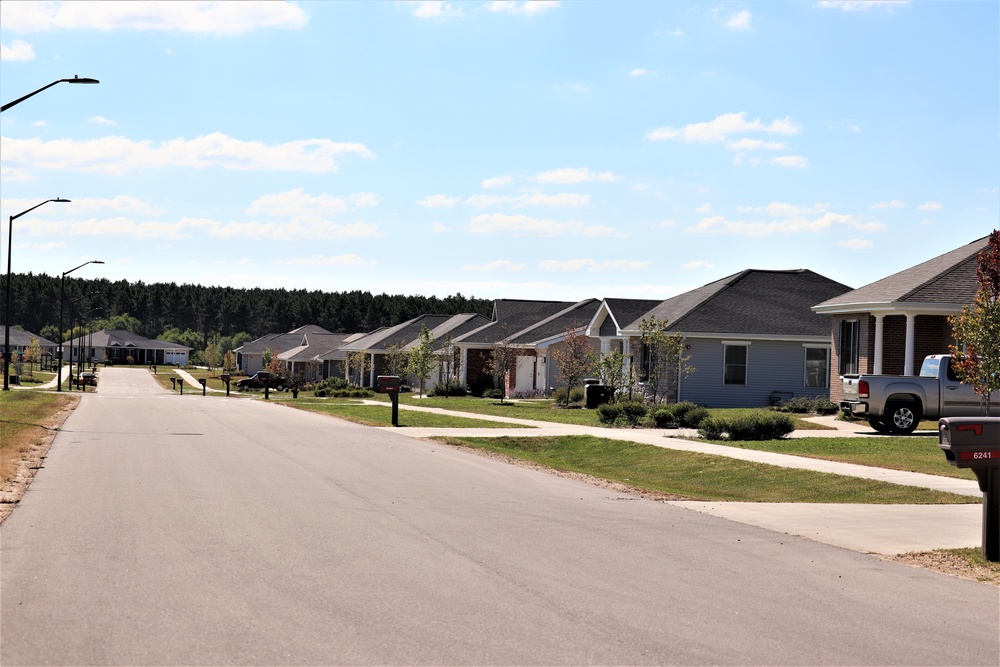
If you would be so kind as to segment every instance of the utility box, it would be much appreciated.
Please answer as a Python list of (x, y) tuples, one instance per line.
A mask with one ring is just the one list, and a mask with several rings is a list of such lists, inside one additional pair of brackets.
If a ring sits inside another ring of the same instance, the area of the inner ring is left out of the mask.
[(610, 401), (612, 397), (612, 389), (609, 385), (595, 384), (585, 384), (584, 389), (585, 409), (596, 409), (597, 407)]
[(982, 556), (987, 561), (1000, 562), (1000, 417), (950, 417), (939, 420), (939, 445), (949, 462), (955, 467), (972, 469), (977, 478), (980, 489), (983, 493)]

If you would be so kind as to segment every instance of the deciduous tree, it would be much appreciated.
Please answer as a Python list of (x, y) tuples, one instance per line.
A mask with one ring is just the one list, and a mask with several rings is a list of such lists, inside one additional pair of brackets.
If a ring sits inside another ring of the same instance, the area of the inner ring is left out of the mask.
[(572, 389), (578, 385), (585, 376), (593, 372), (598, 362), (598, 356), (594, 349), (591, 339), (576, 326), (566, 328), (566, 335), (561, 345), (552, 348), (552, 356), (559, 367), (558, 373), (561, 380), (567, 384), (566, 399), (566, 405), (569, 406), (569, 396)]
[(978, 287), (975, 299), (971, 305), (963, 307), (961, 314), (950, 319), (958, 344), (950, 347), (955, 358), (954, 367), (960, 379), (974, 388), (975, 392), (981, 396), (984, 410), (989, 414), (993, 393), (1000, 391), (1000, 230), (995, 230), (989, 235), (988, 247), (978, 255), (977, 281)]
[(646, 383), (650, 400), (654, 403), (660, 402), (670, 390), (676, 396), (680, 379), (686, 378), (696, 370), (686, 363), (691, 357), (684, 354), (685, 346), (681, 334), (667, 334), (668, 321), (654, 316), (640, 321), (640, 339), (644, 348)]
[(408, 371), (418, 378), (419, 384), (420, 397), (422, 397), (425, 385), (425, 381), (429, 378), (433, 367), (434, 359), (433, 336), (430, 330), (425, 326), (421, 324), (421, 330), (419, 334), (419, 344), (409, 353), (409, 362)]

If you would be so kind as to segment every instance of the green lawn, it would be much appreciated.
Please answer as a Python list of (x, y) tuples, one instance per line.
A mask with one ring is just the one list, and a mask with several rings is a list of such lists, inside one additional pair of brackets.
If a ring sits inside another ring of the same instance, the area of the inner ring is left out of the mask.
[(850, 437), (816, 437), (761, 441), (714, 441), (715, 444), (759, 451), (766, 451), (870, 466), (966, 479), (976, 479), (971, 470), (957, 468), (949, 464), (938, 446), (938, 438), (934, 436), (910, 436)]
[[(279, 402), (283, 405), (330, 415), (367, 426), (391, 426), (391, 405), (367, 405), (347, 399), (289, 399), (290, 395), (282, 394)], [(472, 428), (530, 428), (517, 425), (494, 421), (468, 418), (404, 409), (398, 409), (398, 423), (400, 427)]]
[(845, 476), (784, 468), (723, 457), (665, 449), (653, 446), (617, 441), (591, 436), (529, 437), (478, 438), (458, 437), (435, 438), (442, 442), (492, 451), (560, 470), (576, 472), (629, 485), (641, 489), (698, 500), (761, 502), (853, 503), (886, 504), (968, 504), (980, 502), (978, 498)]

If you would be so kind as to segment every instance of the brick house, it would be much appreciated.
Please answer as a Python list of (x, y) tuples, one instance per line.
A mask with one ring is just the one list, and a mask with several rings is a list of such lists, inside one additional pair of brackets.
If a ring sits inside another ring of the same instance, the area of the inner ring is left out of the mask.
[(813, 306), (814, 312), (832, 316), (830, 398), (836, 403), (842, 399), (842, 375), (854, 373), (912, 375), (927, 355), (945, 353), (955, 340), (948, 318), (960, 313), (963, 306), (973, 302), (977, 289), (977, 255), (988, 247), (988, 236), (905, 270)]

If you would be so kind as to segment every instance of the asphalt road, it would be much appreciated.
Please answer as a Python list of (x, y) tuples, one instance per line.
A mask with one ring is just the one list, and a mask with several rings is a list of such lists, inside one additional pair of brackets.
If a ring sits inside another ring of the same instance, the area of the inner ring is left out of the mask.
[(995, 588), (613, 492), (388, 432), (247, 399), (175, 394), (159, 389), (143, 370), (102, 369), (100, 387), (70, 416), (24, 500), (0, 528), (0, 663), (97, 665), (518, 664), (1000, 664), (1000, 596)]

